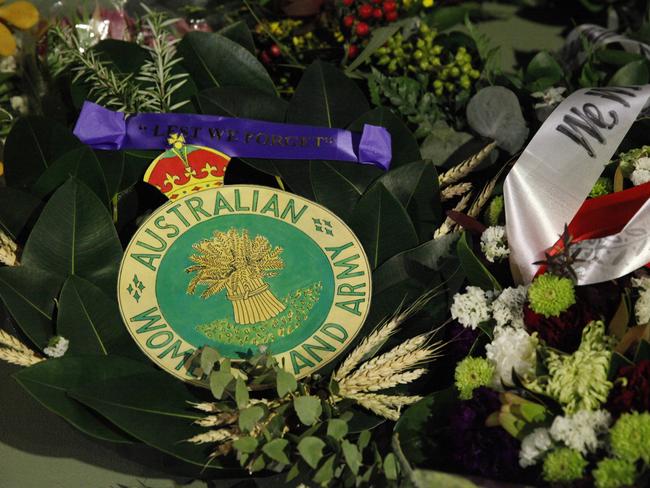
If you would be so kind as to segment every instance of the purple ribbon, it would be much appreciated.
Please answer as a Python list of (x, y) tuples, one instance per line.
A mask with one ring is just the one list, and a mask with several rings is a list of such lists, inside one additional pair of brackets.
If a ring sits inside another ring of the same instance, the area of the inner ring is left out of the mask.
[(167, 113), (141, 113), (126, 117), (124, 113), (111, 111), (91, 102), (85, 101), (73, 133), (84, 143), (96, 149), (111, 150), (136, 149), (165, 149), (169, 146), (167, 139), (173, 133), (183, 134), (187, 143), (216, 148), (230, 156), (271, 159), (313, 159), (346, 161), (375, 165), (387, 170), (391, 160), (391, 137), (386, 128), (365, 124), (361, 134), (341, 129), (268, 122), (246, 119), (207, 115)]

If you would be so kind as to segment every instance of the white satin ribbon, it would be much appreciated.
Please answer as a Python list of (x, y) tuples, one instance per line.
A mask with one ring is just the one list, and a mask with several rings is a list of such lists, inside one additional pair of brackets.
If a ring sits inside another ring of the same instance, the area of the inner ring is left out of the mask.
[[(539, 268), (533, 262), (543, 259), (545, 251), (556, 243), (565, 226), (572, 220), (621, 142), (650, 97), (650, 84), (639, 87), (605, 87), (579, 90), (563, 101), (550, 115), (528, 145), (505, 180), (504, 191), (507, 233), (511, 253), (510, 258), (513, 273), (519, 282), (529, 283)], [(647, 231), (650, 227), (650, 205), (647, 201), (618, 235), (588, 240), (577, 244), (583, 261), (576, 266), (579, 284), (597, 283), (620, 277), (650, 262)]]

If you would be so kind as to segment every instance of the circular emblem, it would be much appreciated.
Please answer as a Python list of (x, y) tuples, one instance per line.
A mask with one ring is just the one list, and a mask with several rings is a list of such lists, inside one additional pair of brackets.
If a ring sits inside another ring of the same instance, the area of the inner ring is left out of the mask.
[(360, 242), (343, 221), (322, 206), (293, 194), (265, 187), (245, 185), (234, 185), (205, 190), (168, 202), (152, 214), (138, 230), (125, 251), (118, 280), (118, 298), (122, 317), (130, 333), (147, 356), (165, 370), (184, 380), (195, 382), (202, 372), (193, 370), (195, 351), (204, 346), (214, 347), (223, 355), (236, 360), (265, 346), (286, 370), (301, 378), (326, 364), (346, 348), (361, 328), (369, 309), (371, 293), (371, 277), (369, 264)]

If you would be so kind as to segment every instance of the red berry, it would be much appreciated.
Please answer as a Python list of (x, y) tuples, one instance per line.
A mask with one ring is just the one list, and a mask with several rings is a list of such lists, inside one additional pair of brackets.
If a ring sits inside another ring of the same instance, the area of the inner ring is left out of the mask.
[(269, 51), (271, 55), (271, 56), (276, 57), (276, 58), (281, 56), (281, 50), (277, 44), (273, 44), (270, 48)]
[(268, 65), (269, 64), (272, 62), (270, 57), (267, 51), (262, 51), (260, 55), (260, 58), (263, 63)]
[(354, 45), (350, 45), (348, 48), (348, 57), (349, 59), (353, 59), (356, 58), (359, 53), (359, 49), (358, 46)]
[(378, 4), (377, 5), (381, 3), (383, 1), (381, 0), (372, 0), (373, 5), (374, 4)]
[(370, 29), (367, 23), (363, 22), (359, 22), (356, 27), (356, 34), (361, 37), (367, 36), (370, 30)]
[(390, 11), (385, 14), (386, 18), (387, 21), (392, 22), (396, 21), (398, 18), (398, 13), (395, 11)]
[(343, 4), (344, 6), (348, 6), (348, 7), (352, 5), (353, 4), (355, 0), (343, 0)]
[(364, 4), (359, 7), (358, 12), (360, 17), (364, 19), (367, 19), (372, 16), (373, 12), (373, 7), (369, 4)]
[(378, 20), (381, 20), (383, 16), (383, 13), (381, 9), (380, 8), (376, 8), (374, 9), (373, 10), (373, 17)]
[(397, 7), (396, 1), (392, 0), (385, 0), (383, 4), (383, 8), (384, 12), (389, 13), (387, 12), (392, 12), (396, 11)]
[(355, 19), (353, 15), (348, 15), (343, 18), (343, 25), (348, 28), (352, 27), (352, 26), (354, 23)]

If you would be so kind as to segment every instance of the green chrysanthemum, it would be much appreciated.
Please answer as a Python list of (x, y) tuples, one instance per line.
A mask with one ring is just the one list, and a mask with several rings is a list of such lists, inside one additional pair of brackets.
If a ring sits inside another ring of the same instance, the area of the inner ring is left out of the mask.
[(504, 197), (500, 195), (493, 198), (490, 203), (485, 213), (485, 218), (488, 226), (495, 226), (499, 225), (501, 216), (504, 210)]
[(612, 451), (617, 457), (633, 462), (641, 459), (646, 463), (650, 464), (650, 413), (646, 412), (642, 413), (633, 412), (622, 415), (610, 431), (610, 439)]
[(620, 488), (634, 485), (636, 474), (636, 467), (632, 462), (622, 459), (609, 458), (601, 460), (597, 465), (597, 468), (592, 472), (595, 482), (596, 488)]
[(608, 178), (604, 177), (600, 177), (596, 182), (593, 187), (588, 197), (594, 198), (605, 195), (610, 194), (613, 190), (613, 186), (612, 181)]
[(578, 350), (571, 354), (567, 354), (549, 349), (547, 353), (546, 364), (549, 376), (541, 377), (527, 385), (533, 390), (550, 396), (557, 400), (564, 408), (565, 413), (572, 414), (582, 410), (596, 410), (606, 401), (610, 390), (613, 385), (608, 379), (608, 375), (612, 352), (612, 339), (605, 334), (605, 328), (602, 321), (593, 321), (586, 326), (582, 334), (582, 340)]
[(456, 387), (459, 391), (459, 398), (463, 400), (467, 400), (472, 398), (473, 390), (479, 387), (490, 385), (495, 370), (493, 365), (485, 358), (471, 357), (467, 357), (457, 364), (455, 371), (455, 383)]
[(575, 303), (575, 297), (574, 284), (570, 279), (548, 274), (543, 274), (535, 279), (529, 288), (528, 295), (530, 306), (533, 311), (546, 317), (557, 316)]
[(573, 449), (567, 448), (561, 448), (551, 452), (545, 457), (543, 467), (543, 477), (548, 482), (569, 482), (582, 478), (584, 470), (588, 463), (581, 454), (581, 453)]

